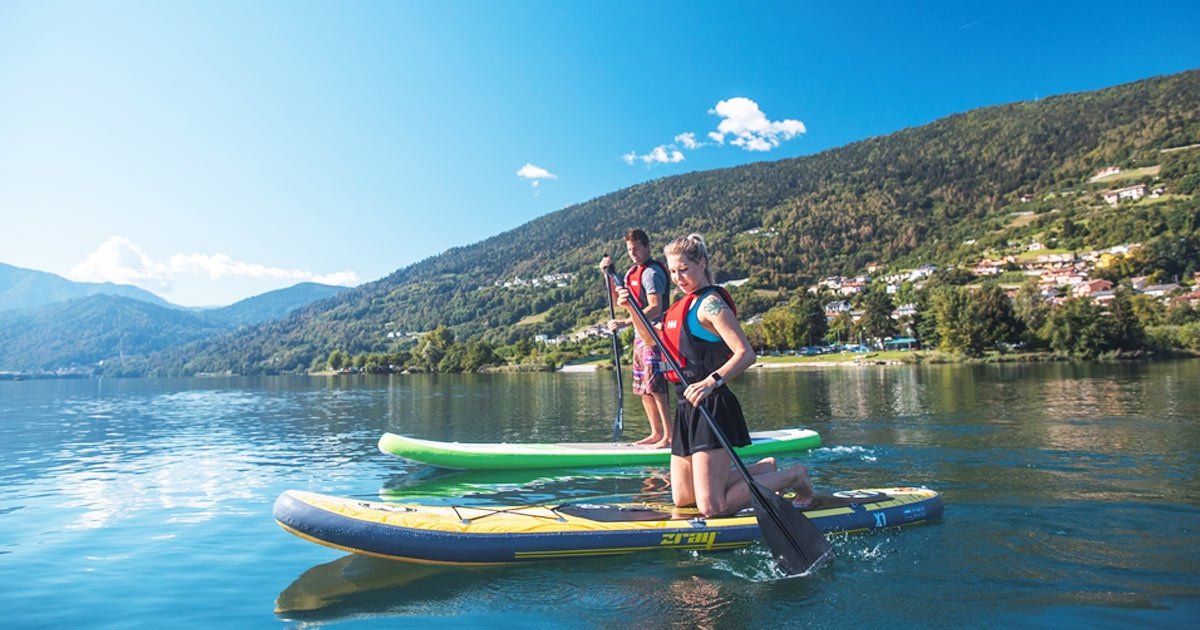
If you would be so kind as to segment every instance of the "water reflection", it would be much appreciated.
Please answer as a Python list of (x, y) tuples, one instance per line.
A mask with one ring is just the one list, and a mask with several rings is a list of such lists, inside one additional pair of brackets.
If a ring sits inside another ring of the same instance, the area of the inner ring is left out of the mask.
[(543, 624), (549, 619), (560, 627), (714, 628), (743, 626), (758, 602), (773, 597), (785, 597), (789, 605), (800, 605), (822, 590), (825, 578), (805, 578), (748, 584), (743, 578), (720, 566), (734, 564), (744, 573), (768, 570), (749, 568), (753, 564), (772, 563), (768, 556), (733, 552), (711, 556), (665, 552), (661, 554), (642, 554), (633, 559), (597, 559), (479, 567), (460, 567), (405, 563), (351, 554), (306, 570), (276, 597), (274, 612), (281, 619), (311, 623), (334, 622), (350, 618), (395, 616), (454, 615), (469, 618), (486, 610), (489, 615), (525, 615), (536, 610)]
[[(339, 568), (304, 570), (332, 558), (328, 550), (282, 533), (270, 519), (270, 505), (279, 492), (290, 487), (368, 499), (458, 500), (520, 504), (663, 492), (665, 481), (642, 470), (540, 471), (529, 477), (446, 473), (379, 453), (375, 445), (383, 430), (460, 441), (607, 441), (617, 395), (612, 373), (0, 382), (0, 573), (17, 627), (179, 623), (179, 600), (221, 601), (223, 606), (195, 609), (191, 625), (260, 627), (276, 622), (268, 601), (328, 619), (398, 613), (424, 626), (469, 623), (572, 627), (672, 627), (686, 620), (713, 627), (777, 626), (836, 616), (850, 626), (876, 625), (880, 606), (917, 627), (1024, 626), (1041, 618), (1096, 621), (1127, 605), (1149, 615), (1168, 607), (1194, 611), (1200, 598), (1196, 525), (1200, 520), (1200, 360), (1157, 363), (870, 367), (860, 369), (752, 371), (734, 384), (754, 430), (804, 426), (821, 432), (824, 447), (780, 460), (809, 462), (822, 489), (921, 483), (944, 491), (946, 520), (889, 538), (862, 536), (836, 542), (840, 558), (832, 576), (806, 581), (773, 581), (765, 547), (712, 556), (670, 552), (575, 562), (451, 570), (347, 558)], [(637, 399), (625, 396), (631, 433), (642, 415)], [(1154, 625), (1183, 617), (1127, 617)], [(928, 607), (929, 592), (938, 592), (945, 606)], [(300, 573), (295, 590), (281, 588)]]
[[(428, 595), (419, 583), (450, 571), (460, 571), (439, 566), (403, 563), (355, 554), (349, 554), (331, 562), (312, 567), (306, 571), (281, 592), (275, 602), (275, 613), (285, 619), (304, 620), (334, 619), (371, 613), (379, 613), (401, 606), (405, 600), (402, 594), (414, 595), (424, 601)], [(439, 597), (452, 597), (455, 590), (436, 589)], [(386, 595), (386, 597), (363, 597), (373, 593)]]

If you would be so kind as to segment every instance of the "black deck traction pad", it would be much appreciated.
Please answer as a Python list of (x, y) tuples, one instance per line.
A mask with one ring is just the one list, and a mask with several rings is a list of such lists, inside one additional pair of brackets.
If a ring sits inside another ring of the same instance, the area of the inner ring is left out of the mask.
[[(694, 508), (684, 508), (676, 515), (671, 504), (649, 504), (633, 505), (577, 503), (558, 506), (555, 511), (559, 513), (601, 522), (683, 520), (699, 517)], [(879, 492), (871, 494), (857, 493), (839, 493), (816, 493), (810, 505), (801, 509), (805, 512), (832, 508), (858, 505), (886, 500), (892, 497), (886, 493)], [(753, 515), (753, 510), (748, 508), (737, 515)]]

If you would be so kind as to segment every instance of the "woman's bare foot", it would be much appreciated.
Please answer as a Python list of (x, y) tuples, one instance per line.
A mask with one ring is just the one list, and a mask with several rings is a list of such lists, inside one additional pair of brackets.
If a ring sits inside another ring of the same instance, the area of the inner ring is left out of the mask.
[(671, 440), (669, 438), (665, 438), (651, 445), (650, 448), (657, 449), (670, 448), (671, 444)]

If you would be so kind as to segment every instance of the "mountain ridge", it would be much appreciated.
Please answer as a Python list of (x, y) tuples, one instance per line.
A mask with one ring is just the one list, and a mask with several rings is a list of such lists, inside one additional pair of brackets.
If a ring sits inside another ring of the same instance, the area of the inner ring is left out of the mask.
[(282, 316), (293, 310), (344, 291), (342, 287), (307, 282), (250, 297), (223, 308), (190, 310), (164, 302), (166, 306), (127, 296), (103, 292), (21, 309), (0, 310), (0, 371), (50, 371), (62, 369), (89, 373), (103, 362), (110, 366), (104, 372), (122, 375), (132, 362), (139, 366), (141, 356)]
[(117, 284), (112, 282), (94, 283), (72, 281), (56, 274), (0, 263), (0, 311), (20, 310), (97, 294), (119, 295), (170, 308), (182, 308), (150, 292), (132, 285)]
[[(745, 292), (774, 292), (783, 297), (829, 274), (851, 274), (871, 263), (894, 267), (929, 262), (960, 263), (1012, 239), (1028, 239), (1039, 233), (1085, 234), (1090, 246), (1110, 246), (1129, 238), (1152, 238), (1171, 230), (1149, 205), (1127, 212), (1111, 212), (1096, 196), (1104, 185), (1086, 183), (1095, 170), (1114, 164), (1128, 167), (1163, 164), (1163, 181), (1181, 189), (1200, 169), (1195, 151), (1182, 151), (1165, 158), (1159, 151), (1200, 141), (1200, 71), (1194, 70), (1098, 90), (979, 108), (810, 155), (666, 177), (642, 183), (563, 208), (476, 243), (451, 249), (272, 321), (157, 354), (147, 364), (148, 373), (173, 374), (226, 371), (244, 366), (251, 371), (300, 371), (337, 348), (352, 353), (395, 350), (399, 345), (394, 332), (427, 331), (444, 324), (462, 338), (479, 337), (501, 345), (541, 334), (559, 334), (603, 317), (604, 305), (595, 264), (603, 254), (623, 252), (619, 236), (631, 226), (646, 229), (656, 247), (673, 237), (698, 230), (710, 240), (718, 281), (748, 277)], [(505, 279), (562, 272), (573, 274), (567, 287), (507, 288), (496, 284)], [(1171, 222), (1187, 224), (1195, 198), (1180, 194), (1167, 202)], [(1010, 214), (1036, 210), (1037, 218), (1026, 227), (1014, 227)], [(1021, 201), (1028, 195), (1040, 200), (1029, 206)]]

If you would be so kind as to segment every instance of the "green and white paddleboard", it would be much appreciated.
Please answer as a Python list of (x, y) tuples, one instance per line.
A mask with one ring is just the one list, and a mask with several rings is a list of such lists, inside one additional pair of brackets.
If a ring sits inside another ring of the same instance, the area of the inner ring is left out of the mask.
[[(650, 449), (627, 443), (596, 442), (592, 443), (469, 443), (432, 441), (385, 433), (378, 442), (380, 451), (414, 461), (444, 468), (484, 470), (660, 465), (669, 465), (670, 448)], [(751, 432), (752, 444), (735, 450), (743, 457), (772, 455), (820, 447), (820, 437), (815, 431), (804, 429), (784, 429), (769, 431)]]

